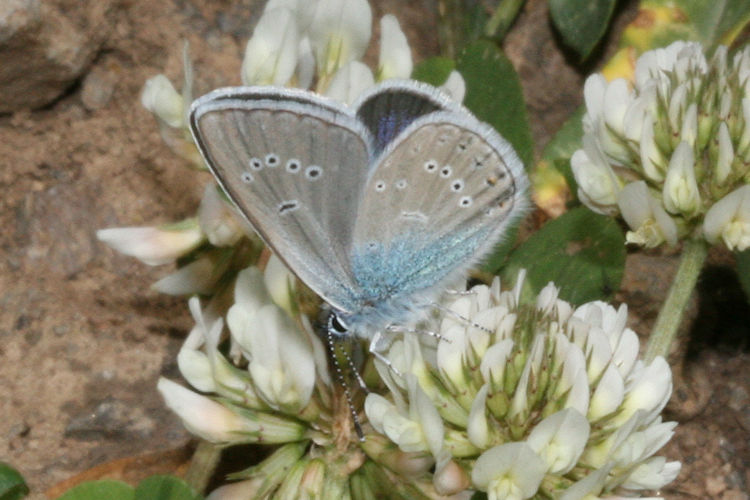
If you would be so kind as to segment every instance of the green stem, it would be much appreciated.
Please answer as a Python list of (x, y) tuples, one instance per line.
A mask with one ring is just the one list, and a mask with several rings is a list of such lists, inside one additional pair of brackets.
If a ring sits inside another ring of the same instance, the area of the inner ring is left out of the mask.
[(690, 297), (694, 289), (708, 252), (708, 246), (704, 239), (691, 239), (685, 241), (682, 253), (682, 259), (665, 301), (660, 311), (650, 336), (647, 347), (645, 357), (646, 362), (650, 362), (657, 356), (662, 356), (666, 358), (669, 353), (670, 346), (675, 337)]
[(500, 0), (495, 10), (485, 26), (485, 36), (497, 39), (502, 39), (512, 23), (515, 19), (524, 3), (524, 0)]
[(200, 493), (204, 493), (207, 486), (212, 477), (220, 458), (222, 447), (201, 439), (194, 453), (184, 479), (190, 486)]
[(455, 60), (457, 53), (459, 28), (462, 11), (459, 0), (438, 0), (438, 35), (441, 48), (441, 55)]

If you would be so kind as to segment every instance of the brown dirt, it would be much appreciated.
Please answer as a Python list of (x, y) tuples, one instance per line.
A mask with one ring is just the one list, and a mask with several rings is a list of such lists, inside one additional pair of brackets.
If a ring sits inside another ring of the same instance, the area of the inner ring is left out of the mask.
[[(113, 29), (88, 70), (63, 96), (43, 109), (0, 116), (0, 182), (4, 194), (0, 202), (0, 387), (0, 459), (19, 467), (36, 493), (99, 464), (160, 451), (184, 449), (188, 436), (156, 395), (155, 381), (162, 373), (178, 379), (174, 357), (191, 323), (184, 300), (168, 298), (149, 290), (149, 285), (170, 271), (164, 268), (150, 268), (107, 249), (94, 238), (96, 228), (155, 224), (193, 215), (207, 177), (189, 172), (161, 141), (154, 120), (138, 103), (142, 83), (161, 71), (180, 83), (182, 39), (190, 41), (199, 93), (221, 85), (238, 84), (242, 50), (259, 10), (255, 1), (174, 0), (166, 2), (122, 0), (115, 6)], [(746, 500), (750, 479), (750, 355), (748, 351), (748, 306), (729, 270), (731, 256), (716, 251), (694, 308), (694, 327), (688, 328), (674, 358), (677, 385), (666, 417), (682, 423), (663, 454), (685, 463), (680, 477), (662, 493), (670, 500), (703, 498)], [(584, 72), (575, 70), (551, 33), (544, 0), (530, 0), (508, 39), (506, 48), (523, 80), (536, 142), (542, 146), (570, 112), (580, 104)], [(673, 256), (633, 255), (628, 260), (628, 278), (619, 299), (629, 302), (633, 328), (647, 333), (675, 265)], [(373, 1), (377, 17), (388, 11), (397, 14), (420, 60), (438, 52), (433, 2)], [(632, 7), (618, 13), (618, 27), (632, 17)]]

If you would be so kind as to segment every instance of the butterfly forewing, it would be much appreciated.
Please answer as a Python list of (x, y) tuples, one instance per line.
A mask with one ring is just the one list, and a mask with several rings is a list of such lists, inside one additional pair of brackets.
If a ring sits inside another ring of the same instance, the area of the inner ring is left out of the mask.
[(367, 131), (346, 109), (307, 95), (295, 95), (295, 99), (279, 99), (275, 93), (244, 89), (243, 94), (230, 97), (220, 92), (201, 99), (194, 104), (191, 114), (191, 125), (196, 141), (210, 168), (228, 195), (266, 242), (304, 282), (335, 307), (345, 311), (356, 306), (357, 287), (351, 276), (349, 253), (353, 232), (353, 216), (359, 204), (368, 169), (369, 159)]
[(450, 112), (436, 112), (415, 121), (384, 151), (373, 170), (367, 184), (355, 227), (353, 257), (355, 279), (375, 291), (375, 296), (397, 293), (412, 294), (432, 287), (457, 271), (464, 271), (494, 245), (508, 222), (521, 212), (522, 196), (526, 187), (521, 162), (507, 143), (488, 126), (479, 123), (469, 115)]

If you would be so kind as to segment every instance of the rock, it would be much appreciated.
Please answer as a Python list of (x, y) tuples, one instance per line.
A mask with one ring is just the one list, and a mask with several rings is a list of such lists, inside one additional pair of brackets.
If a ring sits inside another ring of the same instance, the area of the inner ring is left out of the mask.
[(77, 81), (86, 70), (106, 40), (114, 25), (115, 14), (121, 0), (98, 0), (94, 2), (80, 2), (76, 0), (3, 0), (0, 4), (0, 94), (0, 113), (6, 113), (25, 108), (38, 108), (46, 105), (58, 98)]
[(84, 78), (81, 89), (81, 101), (85, 108), (90, 111), (94, 111), (103, 107), (109, 102), (113, 94), (116, 83), (117, 74), (105, 68), (98, 66), (92, 69)]

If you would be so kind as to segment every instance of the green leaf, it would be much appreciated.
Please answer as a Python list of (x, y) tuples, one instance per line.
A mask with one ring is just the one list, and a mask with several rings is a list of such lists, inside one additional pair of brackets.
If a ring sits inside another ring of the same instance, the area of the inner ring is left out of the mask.
[(702, 42), (709, 47), (714, 47), (720, 43), (729, 44), (750, 21), (750, 3), (746, 0), (679, 0), (676, 4), (683, 8), (691, 23), (697, 31)]
[(440, 86), (446, 81), (451, 71), (455, 69), (455, 63), (452, 59), (441, 57), (432, 57), (418, 64), (414, 69), (412, 73), (411, 78), (428, 83), (434, 86)]
[(525, 165), (530, 166), (533, 160), (533, 142), (519, 78), (510, 61), (492, 42), (478, 41), (465, 48), (457, 59), (456, 68), (462, 75), (466, 83), (466, 95), (463, 104), (481, 120), (490, 124), (506, 139), (511, 143)]
[(553, 22), (566, 44), (578, 53), (582, 61), (586, 59), (606, 31), (616, 0), (549, 0), (550, 12)]
[(738, 277), (745, 294), (746, 298), (750, 303), (750, 249), (736, 253), (736, 258)]
[(20, 473), (9, 465), (3, 462), (0, 462), (0, 500), (18, 500), (24, 497), (29, 493), (29, 489)]
[(571, 193), (576, 193), (577, 185), (570, 164), (570, 159), (575, 151), (582, 148), (583, 129), (582, 118), (585, 112), (585, 106), (581, 106), (570, 116), (546, 146), (543, 151), (540, 163), (539, 168), (543, 166), (553, 168), (562, 174), (565, 178)]
[(104, 499), (111, 500), (135, 500), (135, 492), (133, 488), (125, 483), (120, 481), (108, 480), (100, 480), (82, 483), (64, 493), (56, 500), (100, 500)]
[(583, 206), (567, 212), (557, 219), (550, 221), (512, 253), (503, 271), (503, 279), (512, 283), (520, 269), (527, 269), (527, 282), (535, 295), (549, 282), (553, 281), (560, 290), (560, 297), (575, 304), (581, 304), (593, 300), (609, 298), (618, 289), (623, 275), (626, 251), (622, 231), (613, 218), (595, 214)]
[(486, 260), (486, 261), (482, 267), (483, 270), (497, 275), (505, 262), (506, 258), (513, 248), (515, 244), (518, 231), (521, 221), (518, 221), (506, 230), (502, 240), (496, 247), (490, 256)]
[(135, 500), (202, 500), (203, 497), (197, 493), (186, 483), (177, 477), (165, 475), (156, 475), (145, 479), (139, 483), (135, 491)]
[(551, 162), (560, 159), (564, 159), (569, 160), (575, 151), (582, 147), (582, 140), (584, 133), (582, 119), (586, 111), (585, 106), (582, 105), (572, 113), (561, 127), (547, 144), (542, 153), (542, 158)]

